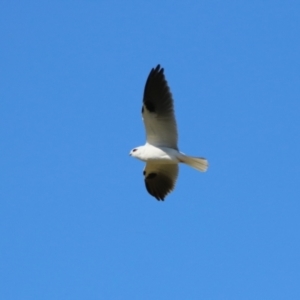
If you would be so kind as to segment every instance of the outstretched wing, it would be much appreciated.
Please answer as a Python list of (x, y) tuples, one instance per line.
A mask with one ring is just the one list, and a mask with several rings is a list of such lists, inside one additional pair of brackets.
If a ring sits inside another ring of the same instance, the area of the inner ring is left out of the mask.
[(171, 92), (164, 75), (164, 69), (159, 65), (151, 70), (145, 85), (143, 102), (142, 113), (144, 124), (145, 125), (147, 142), (155, 146), (163, 146), (177, 149), (177, 142), (178, 138), (176, 122), (174, 112), (173, 101)]
[(168, 194), (174, 189), (178, 175), (178, 171), (179, 169), (177, 164), (161, 164), (147, 163), (143, 172), (146, 188), (149, 193), (158, 200), (164, 200), (167, 194)]

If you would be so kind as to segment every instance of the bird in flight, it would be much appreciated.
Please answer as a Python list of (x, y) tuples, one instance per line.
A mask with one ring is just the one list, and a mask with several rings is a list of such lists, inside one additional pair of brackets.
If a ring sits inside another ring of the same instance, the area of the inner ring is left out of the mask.
[(164, 69), (158, 65), (151, 70), (147, 79), (144, 90), (142, 110), (142, 116), (146, 132), (146, 144), (135, 148), (131, 150), (130, 155), (146, 163), (143, 173), (146, 188), (149, 193), (158, 200), (162, 200), (174, 189), (178, 174), (179, 169), (177, 164), (184, 163), (200, 171), (205, 172), (208, 167), (208, 163), (205, 158), (189, 156), (179, 151), (177, 143), (178, 141), (178, 135), (173, 103), (172, 95), (164, 74)]

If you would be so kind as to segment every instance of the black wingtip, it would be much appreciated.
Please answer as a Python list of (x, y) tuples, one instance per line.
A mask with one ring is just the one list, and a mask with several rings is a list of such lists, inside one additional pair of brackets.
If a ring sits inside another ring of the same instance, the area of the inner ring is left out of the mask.
[(152, 68), (151, 73), (163, 73), (164, 71), (164, 67), (163, 69), (159, 63), (155, 68)]
[(164, 198), (166, 197), (163, 197), (152, 195), (153, 196), (159, 201), (164, 201)]

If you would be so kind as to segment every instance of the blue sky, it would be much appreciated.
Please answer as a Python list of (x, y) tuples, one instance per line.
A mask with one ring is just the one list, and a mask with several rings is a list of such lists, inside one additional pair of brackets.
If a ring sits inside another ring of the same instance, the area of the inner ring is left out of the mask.
[[(0, 74), (1, 78), (0, 99), (0, 267), (0, 299), (262, 299), (300, 299), (300, 170), (300, 74), (299, 1), (156, 1), (3, 1), (0, 5)], [(146, 142), (140, 113), (144, 84), (150, 69), (160, 63), (163, 67), (174, 97), (180, 138), (179, 147), (185, 153), (206, 157), (211, 165), (205, 175), (182, 165), (176, 188), (163, 202), (158, 202), (146, 192), (142, 175), (143, 163), (128, 156), (129, 150)]]

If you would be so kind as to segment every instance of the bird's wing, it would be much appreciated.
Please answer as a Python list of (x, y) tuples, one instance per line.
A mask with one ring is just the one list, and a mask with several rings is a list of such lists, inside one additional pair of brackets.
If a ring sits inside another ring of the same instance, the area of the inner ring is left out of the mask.
[(163, 146), (177, 149), (177, 140), (178, 138), (176, 122), (174, 112), (172, 95), (169, 87), (164, 75), (164, 69), (158, 65), (155, 69), (153, 68), (150, 73), (145, 84), (143, 102), (142, 111), (142, 115), (146, 131), (147, 142), (155, 146)]
[(144, 176), (145, 183), (147, 191), (158, 200), (164, 200), (165, 196), (171, 192), (174, 189), (178, 174), (178, 164), (161, 164), (147, 163), (143, 172)]

